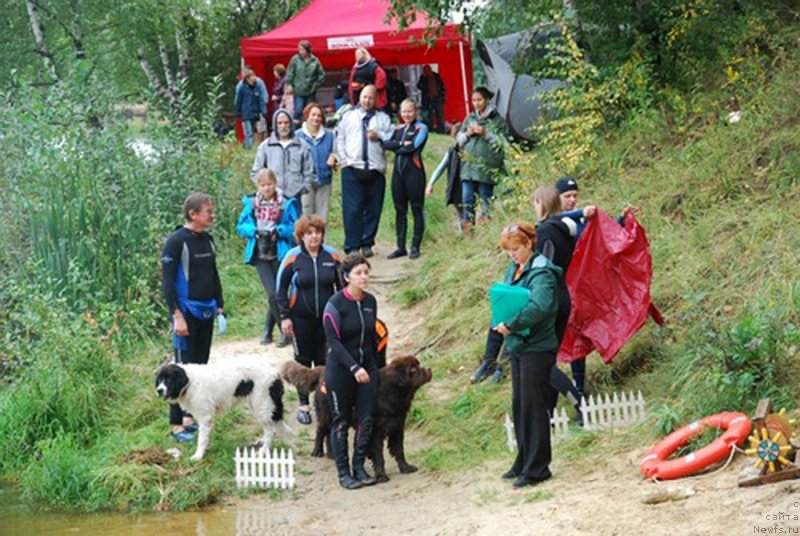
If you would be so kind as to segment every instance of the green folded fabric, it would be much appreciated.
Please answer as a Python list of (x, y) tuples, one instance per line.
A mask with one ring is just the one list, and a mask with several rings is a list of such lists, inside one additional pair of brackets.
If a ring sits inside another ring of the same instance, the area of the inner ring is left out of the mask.
[[(491, 322), (493, 328), (501, 323), (510, 321), (529, 301), (530, 293), (527, 288), (497, 282), (493, 284), (489, 290), (489, 296), (491, 308)], [(523, 337), (527, 336), (531, 331), (527, 328), (516, 333)]]

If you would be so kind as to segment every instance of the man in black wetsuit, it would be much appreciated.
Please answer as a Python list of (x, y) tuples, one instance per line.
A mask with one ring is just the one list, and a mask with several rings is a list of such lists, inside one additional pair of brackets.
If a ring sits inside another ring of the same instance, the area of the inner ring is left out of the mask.
[[(223, 311), (223, 295), (215, 258), (215, 248), (213, 238), (206, 231), (212, 227), (214, 219), (214, 202), (208, 194), (192, 193), (184, 200), (183, 209), (186, 223), (178, 228), (167, 238), (162, 254), (162, 288), (173, 323), (175, 356), (176, 363), (207, 363), (212, 339), (214, 318)], [(175, 404), (170, 406), (170, 423), (172, 427), (172, 438), (180, 443), (194, 441), (197, 426), (190, 415), (183, 412), (179, 405)]]

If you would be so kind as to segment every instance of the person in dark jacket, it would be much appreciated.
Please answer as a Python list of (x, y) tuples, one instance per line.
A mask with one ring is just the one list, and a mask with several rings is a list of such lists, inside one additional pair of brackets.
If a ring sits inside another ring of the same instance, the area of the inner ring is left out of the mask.
[(274, 82), (272, 87), (271, 104), (272, 102), (271, 111), (272, 113), (281, 107), (281, 103), (284, 97), (286, 78), (286, 67), (280, 63), (273, 67)]
[(402, 102), (408, 97), (407, 89), (403, 80), (399, 79), (398, 69), (395, 67), (386, 69), (387, 79), (387, 97), (388, 103), (385, 112), (393, 118), (398, 117), (400, 111)]
[(257, 84), (257, 78), (253, 71), (247, 69), (243, 82), (237, 83), (235, 99), (235, 114), (241, 120), (244, 133), (244, 147), (248, 149), (252, 147), (254, 135), (256, 131), (256, 124), (260, 119), (262, 115), (266, 115), (266, 109), (267, 95), (263, 82)]
[[(186, 223), (174, 231), (166, 240), (161, 257), (162, 273), (162, 288), (171, 317), (174, 334), (175, 363), (195, 363), (204, 364), (208, 362), (212, 339), (214, 317), (223, 313), (224, 302), (221, 283), (216, 263), (216, 251), (213, 239), (206, 231), (213, 226), (215, 206), (211, 197), (203, 193), (192, 193), (183, 202), (183, 211)], [(170, 424), (172, 428), (172, 438), (178, 442), (188, 442), (196, 440), (193, 432), (198, 428), (190, 414), (183, 412), (179, 405), (170, 405)]]
[[(461, 149), (456, 142), (445, 154), (440, 162), (432, 173), (425, 191), (427, 197), (433, 196), (433, 187), (445, 172), (447, 173), (447, 186), (445, 194), (446, 205), (453, 205), (455, 209), (456, 227), (459, 232), (462, 231), (461, 219), (462, 203), (462, 190), (460, 173), (461, 163)], [(451, 136), (456, 137), (460, 129), (461, 123), (456, 123), (451, 128)]]
[[(401, 115), (404, 123), (394, 129), (391, 139), (384, 141), (384, 148), (392, 151), (396, 154), (392, 177), (391, 188), (396, 216), (396, 250), (387, 255), (390, 260), (407, 255), (412, 259), (419, 258), (421, 242), (424, 232), (424, 206), (425, 172), (422, 160), (422, 153), (428, 138), (428, 126), (417, 119), (418, 110), (413, 100), (405, 99), (401, 105)], [(414, 218), (414, 227), (410, 253), (406, 251), (407, 217), (409, 204)]]
[(549, 373), (555, 365), (559, 343), (555, 333), (555, 322), (558, 310), (557, 286), (563, 272), (545, 257), (535, 253), (537, 238), (535, 227), (530, 222), (520, 222), (504, 227), (499, 244), (512, 259), (504, 278), (504, 283), (525, 288), (529, 291), (529, 301), (509, 321), (498, 324), (494, 329), (506, 337), (507, 350), (510, 355), (512, 375), (512, 413), (517, 446), (517, 456), (510, 469), (502, 475), (504, 479), (514, 479), (513, 487), (519, 488), (536, 484), (551, 477), (549, 466), (551, 461), (550, 418), (548, 411)]
[(422, 98), (422, 106), (428, 113), (430, 127), (434, 132), (443, 133), (445, 130), (445, 122), (443, 113), (446, 93), (444, 84), (440, 75), (432, 70), (431, 65), (424, 65), (422, 74), (418, 80), (417, 87), (420, 91)]
[(387, 76), (385, 71), (364, 47), (360, 47), (355, 50), (355, 62), (351, 70), (349, 85), (350, 101), (353, 106), (360, 104), (360, 94), (362, 89), (370, 85), (374, 86), (376, 90), (376, 98), (375, 107), (380, 110), (385, 111), (388, 103), (387, 86)]
[(333, 172), (336, 167), (336, 157), (333, 152), (334, 144), (334, 137), (333, 133), (324, 128), (325, 115), (320, 105), (316, 103), (309, 103), (303, 113), (304, 123), (297, 135), (307, 146), (312, 158), (315, 170), (315, 177), (311, 183), (309, 192), (303, 195), (303, 215), (309, 216), (315, 213), (327, 222), (328, 216), (329, 202), (332, 190), (332, 182)]
[[(272, 332), (276, 324), (280, 327), (280, 317), (276, 294), (276, 282), (279, 265), (289, 250), (295, 246), (294, 235), (294, 225), (300, 215), (296, 198), (284, 198), (277, 186), (277, 179), (271, 170), (265, 168), (258, 173), (256, 179), (258, 189), (255, 193), (242, 197), (243, 208), (235, 228), (241, 236), (247, 239), (244, 256), (244, 262), (255, 267), (265, 290), (269, 304), (266, 317), (265, 330), (261, 343), (266, 345), (273, 342)], [(277, 345), (281, 347), (291, 344), (291, 339), (283, 333)]]
[(302, 111), (308, 103), (317, 101), (316, 93), (323, 84), (325, 79), (325, 72), (319, 59), (312, 53), (311, 44), (306, 40), (300, 40), (298, 44), (298, 53), (291, 58), (288, 65), (284, 88), (285, 92), (293, 94), (294, 104), (294, 119), (300, 124)]
[[(563, 274), (558, 281), (558, 312), (555, 324), (555, 331), (559, 346), (563, 339), (571, 309), (571, 299), (566, 283), (566, 274), (574, 251), (578, 226), (573, 219), (561, 215), (561, 202), (558, 190), (553, 185), (541, 185), (533, 192), (532, 201), (539, 221), (536, 228), (537, 241), (536, 252), (547, 258), (562, 270)], [(565, 395), (576, 411), (576, 421), (582, 426), (582, 415), (580, 409), (581, 395), (567, 375), (555, 365), (551, 372), (550, 380), (553, 387), (551, 391), (551, 410), (555, 408), (559, 392)]]
[[(303, 216), (295, 223), (295, 237), (299, 245), (288, 251), (278, 271), (277, 279), (278, 285), (277, 296), (283, 332), (294, 337), (295, 360), (306, 367), (325, 365), (326, 359), (325, 335), (322, 322), (325, 305), (332, 295), (343, 287), (340, 256), (336, 250), (324, 245), (325, 223), (317, 214), (310, 217)], [(300, 403), (296, 420), (306, 426), (311, 423), (308, 394), (298, 393)]]
[[(368, 451), (377, 401), (379, 376), (376, 358), (378, 343), (376, 335), (377, 305), (375, 297), (365, 290), (369, 282), (370, 264), (360, 251), (345, 256), (342, 266), (348, 286), (333, 296), (325, 306), (324, 327), (328, 348), (324, 378), (333, 417), (331, 425), (330, 438), (340, 485), (349, 490), (376, 483), (376, 479), (367, 473), (364, 464)], [(351, 472), (348, 453), (348, 429), (352, 421), (355, 426), (356, 436)]]

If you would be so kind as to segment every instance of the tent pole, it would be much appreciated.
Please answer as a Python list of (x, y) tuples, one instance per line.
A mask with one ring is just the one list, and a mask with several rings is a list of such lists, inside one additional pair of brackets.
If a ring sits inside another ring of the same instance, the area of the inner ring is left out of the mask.
[(464, 45), (463, 41), (459, 41), (460, 66), (461, 68), (462, 82), (463, 94), (465, 110), (464, 116), (466, 116), (469, 112), (468, 89), (466, 77), (465, 63), (464, 52)]

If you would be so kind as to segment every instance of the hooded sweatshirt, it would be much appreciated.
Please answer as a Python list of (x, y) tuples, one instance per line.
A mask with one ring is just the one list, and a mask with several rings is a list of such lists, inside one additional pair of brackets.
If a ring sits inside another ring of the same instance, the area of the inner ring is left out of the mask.
[[(274, 113), (272, 121), (272, 133), (258, 148), (251, 173), (251, 180), (255, 183), (257, 173), (264, 168), (270, 168), (278, 178), (278, 187), (286, 197), (294, 197), (309, 191), (311, 183), (316, 180), (316, 174), (313, 159), (305, 143), (300, 140), (295, 133), (291, 115), (286, 109), (279, 109)], [(290, 120), (290, 135), (288, 143), (282, 143), (278, 136), (276, 127), (279, 114), (285, 114)]]

